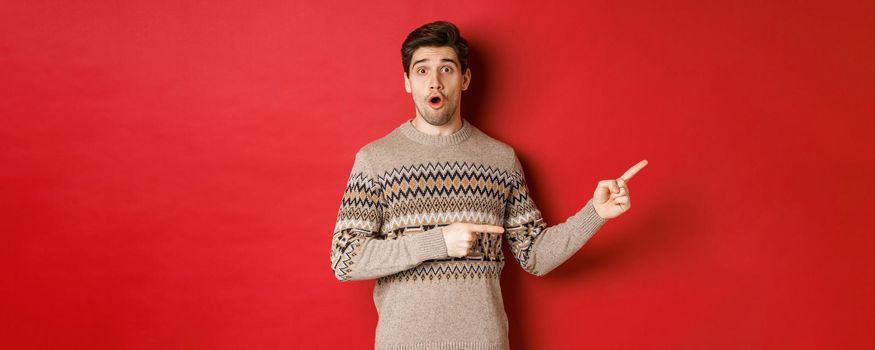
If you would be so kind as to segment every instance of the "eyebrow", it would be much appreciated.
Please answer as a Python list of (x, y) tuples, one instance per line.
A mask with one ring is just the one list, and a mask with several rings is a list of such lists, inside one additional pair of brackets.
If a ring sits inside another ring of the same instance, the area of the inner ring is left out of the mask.
[[(453, 64), (458, 66), (458, 64), (455, 60), (446, 58), (444, 58), (440, 60), (442, 61), (440, 62), (448, 62), (453, 63)], [(427, 59), (422, 59), (415, 61), (411, 66), (411, 67), (415, 67), (416, 65), (425, 61), (427, 61)]]

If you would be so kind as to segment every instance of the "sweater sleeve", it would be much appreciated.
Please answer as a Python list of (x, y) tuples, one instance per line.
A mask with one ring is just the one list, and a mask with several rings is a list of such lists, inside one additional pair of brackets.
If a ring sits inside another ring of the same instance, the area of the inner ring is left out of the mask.
[(355, 158), (353, 167), (347, 182), (340, 206), (331, 244), (331, 266), (337, 279), (341, 281), (373, 279), (389, 275), (412, 268), (429, 259), (446, 258), (448, 254), (441, 227), (436, 227), (430, 230), (403, 235), (397, 238), (389, 239), (381, 231), (383, 220), (383, 191), (379, 181), (370, 170), (365, 151), (360, 149)]
[(595, 211), (591, 199), (576, 213), (562, 223), (548, 227), (543, 218), (529, 194), (523, 170), (518, 159), (514, 154), (515, 165), (511, 177), (511, 185), (505, 212), (505, 223), (506, 235), (513, 254), (525, 271), (537, 276), (543, 276), (564, 262), (577, 252), (599, 229), (607, 220), (600, 217)]

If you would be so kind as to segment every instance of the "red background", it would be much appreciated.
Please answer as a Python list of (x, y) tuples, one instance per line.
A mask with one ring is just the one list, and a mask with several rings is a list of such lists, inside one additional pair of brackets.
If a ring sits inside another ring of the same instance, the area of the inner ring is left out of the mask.
[(491, 135), (514, 146), (521, 158), (536, 201), (550, 224), (561, 222), (588, 201), (598, 180), (614, 178), (643, 158), (651, 163), (630, 182), (633, 210), (608, 223), (579, 253), (544, 278), (525, 274), (512, 259), (502, 279), (513, 349), (638, 348), (692, 349), (777, 348), (875, 348), (873, 285), (873, 117), (875, 113), (875, 8), (870, 1), (838, 2), (698, 1), (559, 4), (540, 1), (532, 5), (491, 2), (369, 2), (93, 1), (5, 1), (0, 12), (1, 216), (0, 337), (6, 349), (168, 349), (371, 348), (377, 319), (371, 294), (373, 281), (338, 283), (328, 265), (331, 232), (356, 149), (414, 116), (411, 97), (404, 92), (399, 50), (404, 37), (415, 27), (438, 18), (455, 22), (472, 44), (472, 87), (463, 97), (463, 116)]

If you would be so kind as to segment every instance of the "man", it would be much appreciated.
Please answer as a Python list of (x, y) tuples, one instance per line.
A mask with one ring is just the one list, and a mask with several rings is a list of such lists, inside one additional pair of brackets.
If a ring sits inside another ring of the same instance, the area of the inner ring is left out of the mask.
[(357, 153), (341, 204), (332, 240), (331, 265), (337, 279), (342, 281), (376, 279), (373, 298), (379, 315), (375, 349), (508, 349), (508, 326), (499, 281), (505, 258), (501, 249), (502, 237), (506, 237), (514, 257), (525, 271), (541, 277), (571, 257), (606, 221), (628, 211), (631, 205), (627, 181), (646, 164), (646, 160), (638, 163), (619, 178), (599, 181), (592, 198), (575, 214), (560, 224), (548, 227), (529, 195), (523, 171), (513, 148), (485, 134), (460, 116), (461, 93), (470, 85), (471, 72), (467, 65), (468, 45), (453, 24), (440, 21), (424, 25), (410, 33), (402, 45), (405, 90), (413, 97), (416, 115), (386, 135), (362, 147)]

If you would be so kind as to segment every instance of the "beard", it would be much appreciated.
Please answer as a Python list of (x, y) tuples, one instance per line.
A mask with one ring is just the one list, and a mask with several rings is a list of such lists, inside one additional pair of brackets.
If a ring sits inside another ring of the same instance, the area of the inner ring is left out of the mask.
[(454, 104), (450, 104), (445, 102), (443, 108), (438, 110), (434, 110), (425, 103), (417, 103), (416, 108), (425, 121), (431, 125), (436, 126), (440, 126), (445, 125), (451, 121), (457, 109), (458, 105)]

